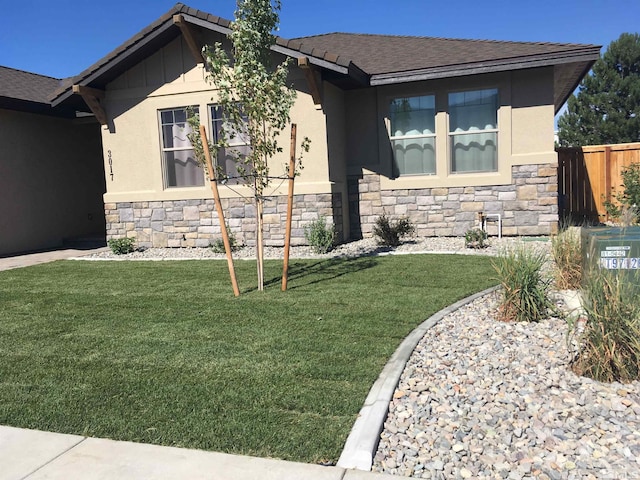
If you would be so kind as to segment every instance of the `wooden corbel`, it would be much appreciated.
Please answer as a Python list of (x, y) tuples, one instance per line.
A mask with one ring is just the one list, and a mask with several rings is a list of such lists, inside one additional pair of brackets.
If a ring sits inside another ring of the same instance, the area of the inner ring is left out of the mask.
[(304, 74), (312, 96), (315, 105), (321, 105), (322, 101), (322, 96), (321, 94), (319, 74), (317, 70), (310, 63), (308, 57), (299, 57), (298, 60), (298, 65), (302, 70)]
[(76, 84), (71, 87), (74, 94), (79, 94), (83, 99), (101, 125), (107, 125), (107, 116), (102, 104), (102, 99), (103, 101), (106, 93), (102, 90)]
[(197, 63), (206, 63), (202, 53), (202, 45), (198, 38), (198, 35), (188, 22), (185, 21), (183, 15), (177, 14), (173, 16), (173, 23), (180, 28), (182, 34), (192, 55)]

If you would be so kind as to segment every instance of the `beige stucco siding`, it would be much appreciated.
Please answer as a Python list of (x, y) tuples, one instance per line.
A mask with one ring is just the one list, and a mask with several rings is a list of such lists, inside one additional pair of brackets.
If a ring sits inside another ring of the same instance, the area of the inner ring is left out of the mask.
[[(196, 64), (180, 36), (155, 54), (125, 73), (107, 86), (105, 108), (111, 124), (102, 128), (105, 168), (108, 173), (112, 167), (114, 175), (113, 181), (108, 181), (105, 202), (153, 201), (208, 198), (212, 195), (209, 186), (182, 188), (166, 188), (162, 170), (161, 138), (158, 114), (159, 110), (197, 105), (208, 131), (208, 105), (216, 102), (216, 92), (207, 80), (203, 64)], [(327, 141), (327, 118), (323, 109), (315, 106), (311, 96), (307, 91), (306, 81), (300, 70), (292, 69), (291, 80), (298, 91), (298, 97), (291, 111), (291, 121), (298, 124), (298, 143), (306, 136), (311, 139), (311, 151), (304, 156), (304, 169), (296, 181), (296, 193), (330, 193), (332, 188)], [(284, 131), (279, 141), (283, 151), (270, 162), (270, 174), (274, 176), (284, 175), (289, 158), (289, 132)], [(237, 193), (224, 186), (221, 191), (222, 197), (235, 197)], [(286, 182), (273, 193), (286, 194)], [(332, 104), (337, 92), (328, 92), (327, 96)], [(339, 153), (342, 147), (336, 147), (336, 160), (339, 164)], [(273, 187), (282, 183), (275, 179)], [(249, 194), (246, 190), (240, 188), (240, 193)], [(107, 164), (110, 157), (112, 165)]]
[(512, 138), (512, 162), (520, 165), (524, 164), (541, 163), (549, 160), (549, 156), (555, 157), (554, 138), (553, 70), (551, 68), (517, 71), (511, 74), (512, 90), (511, 126)]
[(78, 121), (0, 109), (0, 255), (4, 254), (59, 246), (65, 238), (94, 233), (104, 233), (104, 209), (101, 196), (104, 191), (104, 174), (101, 168), (99, 125), (94, 121)]
[[(345, 96), (344, 91), (330, 84), (325, 82), (324, 87), (324, 96), (322, 106), (325, 116), (327, 135), (326, 144), (328, 149), (327, 153), (328, 159), (329, 176), (332, 186), (332, 193), (340, 195), (342, 205), (348, 205), (347, 166), (347, 116), (345, 108)], [(349, 237), (349, 220), (348, 215), (343, 215), (342, 227), (345, 237)]]
[[(380, 87), (347, 92), (348, 141), (347, 146), (349, 174), (374, 173), (381, 174), (381, 190), (494, 185), (512, 184), (511, 172), (514, 165), (549, 163), (555, 160), (553, 144), (553, 71), (549, 68), (494, 74), (480, 75)], [(496, 172), (464, 173), (451, 173), (448, 130), (447, 95), (453, 91), (497, 88), (499, 92), (498, 129), (498, 167)], [(395, 98), (420, 95), (436, 95), (436, 174), (403, 176), (395, 178), (392, 172), (392, 154), (388, 128), (389, 108), (390, 102)]]

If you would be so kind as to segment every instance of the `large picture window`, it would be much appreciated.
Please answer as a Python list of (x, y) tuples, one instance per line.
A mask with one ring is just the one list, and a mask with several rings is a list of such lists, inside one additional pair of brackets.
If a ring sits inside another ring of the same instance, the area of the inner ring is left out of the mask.
[(399, 98), (392, 100), (390, 108), (390, 138), (393, 150), (394, 168), (396, 175), (436, 174), (435, 135), (435, 99), (434, 95), (422, 96)]
[[(233, 138), (227, 138), (229, 147), (219, 149), (216, 157), (218, 169), (224, 174), (230, 178), (227, 180), (231, 183), (242, 183), (237, 169), (238, 162), (245, 158), (250, 152), (249, 140), (246, 131), (234, 132), (229, 132), (229, 126), (227, 123), (226, 128), (227, 136)], [(221, 130), (225, 124), (224, 108), (220, 105), (210, 105), (211, 130), (212, 134), (212, 141), (217, 143), (220, 140)], [(248, 122), (247, 118), (243, 114), (243, 121)]]
[(451, 171), (455, 173), (472, 172), (491, 172), (497, 170), (497, 145), (498, 127), (497, 122), (498, 100), (498, 89), (493, 89), (480, 90), (450, 93), (448, 97), (449, 128), (451, 160)]
[[(188, 138), (191, 128), (187, 121), (187, 107), (159, 111), (162, 136), (162, 150), (164, 166), (165, 182), (166, 187), (195, 187), (204, 185), (204, 177), (203, 170), (196, 159), (194, 151)], [(198, 107), (192, 107), (196, 113)]]

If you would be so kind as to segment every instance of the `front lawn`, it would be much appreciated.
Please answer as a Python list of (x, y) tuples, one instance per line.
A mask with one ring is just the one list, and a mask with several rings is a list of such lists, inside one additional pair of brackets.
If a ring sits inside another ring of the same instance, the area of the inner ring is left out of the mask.
[(255, 292), (255, 262), (236, 261), (242, 296), (233, 298), (225, 261), (105, 262), (65, 261), (0, 273), (0, 424), (4, 425), (125, 440), (311, 462), (337, 460), (347, 436), (369, 390), (389, 357), (407, 334), (430, 315), (453, 302), (496, 283), (489, 258), (478, 256), (436, 255), (411, 255), (337, 260), (292, 261), (288, 293), (280, 291), (281, 262), (266, 261), (266, 292)]

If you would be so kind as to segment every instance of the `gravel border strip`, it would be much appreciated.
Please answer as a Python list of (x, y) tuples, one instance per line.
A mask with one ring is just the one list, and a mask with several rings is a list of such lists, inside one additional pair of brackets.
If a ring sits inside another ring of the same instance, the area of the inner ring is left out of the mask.
[(378, 378), (371, 388), (362, 408), (351, 430), (337, 464), (340, 468), (371, 471), (373, 462), (392, 398), (406, 365), (417, 345), (425, 335), (427, 331), (449, 314), (479, 298), (497, 291), (501, 287), (495, 286), (467, 297), (441, 310), (430, 317), (413, 330), (403, 341), (391, 357), (383, 369)]

